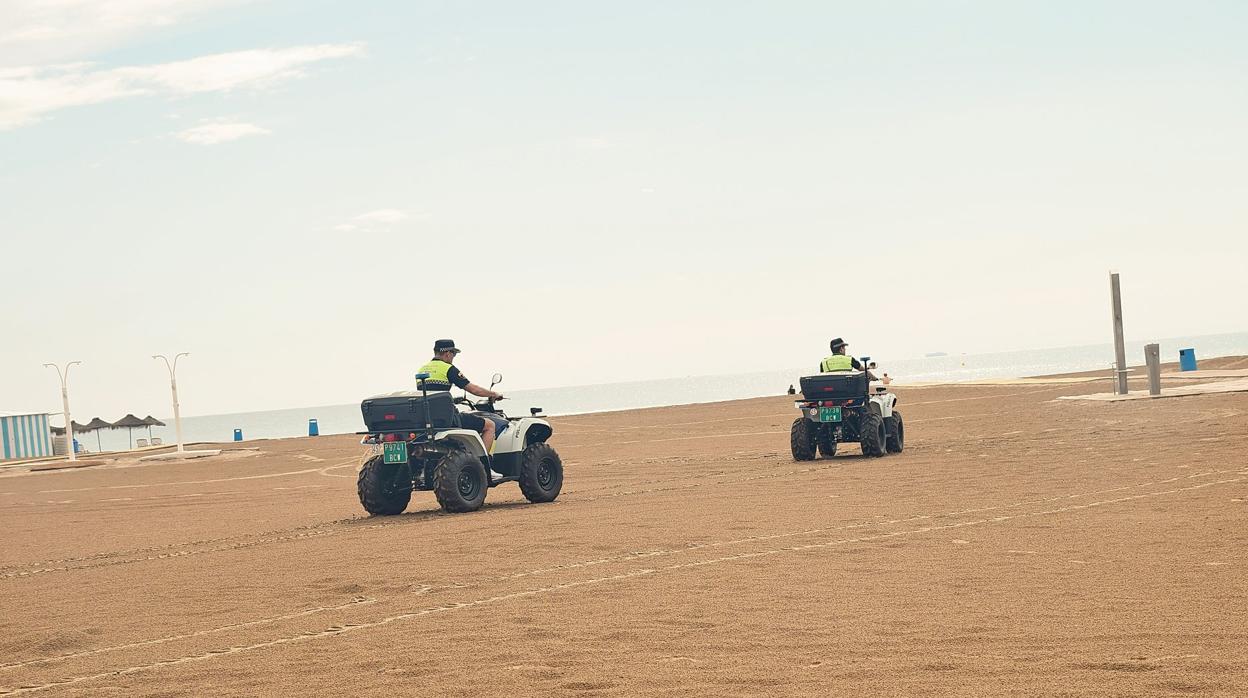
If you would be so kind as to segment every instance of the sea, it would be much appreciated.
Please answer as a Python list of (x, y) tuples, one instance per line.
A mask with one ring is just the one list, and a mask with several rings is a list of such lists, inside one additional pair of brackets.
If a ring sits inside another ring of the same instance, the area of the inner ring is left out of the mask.
[[(724, 375), (711, 375), (506, 392), (508, 399), (499, 405), (513, 415), (528, 414), (530, 407), (542, 407), (544, 415), (559, 416), (782, 395), (804, 375), (812, 373), (820, 357), (813, 357), (808, 367)], [(995, 378), (1012, 378), (1104, 369), (1108, 391), (1114, 354), (1112, 343), (1080, 346), (982, 354), (950, 354), (908, 358), (870, 357), (899, 385), (923, 382), (956, 382)], [(309, 421), (315, 418), (320, 435), (353, 433), (364, 429), (358, 402), (346, 404), (314, 406), (277, 410), (182, 417), (185, 442), (227, 442), (235, 440), (235, 430), (240, 430), (243, 441), (306, 436), (309, 432)], [(1248, 332), (1157, 340), (1163, 361), (1177, 361), (1179, 348), (1194, 348), (1197, 359), (1248, 354)], [(149, 438), (148, 429), (136, 429), (132, 432), (103, 430), (76, 436), (81, 446), (92, 452), (128, 449), (131, 438)], [(160, 417), (169, 426), (152, 428), (150, 436), (162, 439), (167, 444), (175, 442), (172, 418)], [(1127, 341), (1127, 355), (1130, 365), (1143, 364), (1143, 341)]]

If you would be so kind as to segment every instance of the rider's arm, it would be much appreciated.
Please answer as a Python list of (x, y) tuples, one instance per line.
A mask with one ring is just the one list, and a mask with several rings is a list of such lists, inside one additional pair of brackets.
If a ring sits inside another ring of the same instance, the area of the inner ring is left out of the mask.
[(864, 371), (867, 375), (869, 381), (874, 381), (878, 380), (877, 378), (870, 370), (866, 369), (858, 359), (851, 357), (851, 365), (854, 370)]
[(469, 393), (481, 397), (493, 399), (497, 400), (502, 398), (502, 395), (494, 391), (482, 387), (472, 383), (469, 383), (462, 388)]
[(448, 379), (456, 386), (475, 396), (493, 399), (497, 400), (503, 398), (500, 394), (472, 383), (459, 371), (457, 367), (452, 366), (448, 372)]

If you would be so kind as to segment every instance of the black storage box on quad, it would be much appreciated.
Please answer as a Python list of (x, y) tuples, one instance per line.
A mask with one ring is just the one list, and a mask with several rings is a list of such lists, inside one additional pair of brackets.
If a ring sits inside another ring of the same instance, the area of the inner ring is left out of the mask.
[(453, 399), (449, 392), (430, 392), (427, 398), (422, 397), (421, 392), (402, 392), (376, 396), (362, 400), (361, 409), (364, 422), (368, 431), (402, 431), (423, 430), (425, 423), (424, 403), (427, 399), (431, 424), (436, 429), (459, 428), (458, 413), (454, 406)]
[(866, 372), (856, 372), (832, 373), (801, 377), (800, 381), (801, 393), (807, 400), (842, 398), (859, 398), (865, 396), (868, 390), (868, 378)]

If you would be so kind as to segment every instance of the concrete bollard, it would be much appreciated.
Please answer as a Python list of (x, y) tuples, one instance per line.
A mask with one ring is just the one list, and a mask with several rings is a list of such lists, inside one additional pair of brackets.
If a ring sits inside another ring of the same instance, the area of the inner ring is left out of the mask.
[(1128, 369), (1126, 362), (1120, 283), (1119, 273), (1112, 271), (1110, 275), (1111, 287), (1111, 306), (1114, 338), (1115, 344), (1116, 380), (1115, 393), (1119, 395), (1128, 395)]
[(1160, 395), (1161, 391), (1160, 376), (1160, 356), (1159, 345), (1155, 343), (1144, 346), (1145, 359), (1147, 367), (1149, 386), (1149, 394), (1152, 396)]
[(241, 429), (237, 428), (234, 431), (233, 441), (240, 442), (243, 440), (243, 433)]
[(308, 426), (308, 436), (319, 436), (319, 427), (316, 418), (310, 418)]

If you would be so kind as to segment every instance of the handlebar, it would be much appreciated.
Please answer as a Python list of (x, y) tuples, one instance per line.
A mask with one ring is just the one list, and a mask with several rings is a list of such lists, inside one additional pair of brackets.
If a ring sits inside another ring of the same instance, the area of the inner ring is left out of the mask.
[(461, 397), (457, 397), (453, 399), (453, 404), (461, 404), (476, 407), (483, 405), (491, 404), (506, 399), (504, 395), (497, 398), (487, 398), (479, 402), (474, 403), (465, 396)]
[(474, 403), (466, 397), (454, 398), (453, 403), (467, 406), (473, 410), (493, 413), (502, 415), (501, 411), (495, 407), (496, 399), (490, 398)]

